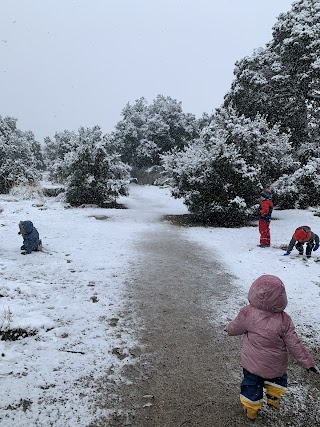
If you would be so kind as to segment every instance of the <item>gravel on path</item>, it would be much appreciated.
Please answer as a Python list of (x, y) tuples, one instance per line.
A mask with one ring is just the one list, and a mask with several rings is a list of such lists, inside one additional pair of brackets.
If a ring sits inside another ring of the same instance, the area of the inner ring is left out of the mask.
[[(97, 404), (103, 407), (114, 406), (109, 418), (99, 417), (90, 427), (121, 427), (125, 426), (148, 427), (231, 427), (252, 425), (252, 421), (246, 419), (239, 401), (239, 384), (241, 380), (240, 352), (241, 338), (228, 337), (221, 322), (221, 314), (230, 302), (230, 298), (244, 300), (245, 296), (232, 283), (232, 277), (200, 246), (186, 239), (179, 228), (163, 222), (157, 222), (139, 239), (136, 250), (140, 254), (138, 263), (132, 267), (132, 275), (127, 287), (128, 304), (127, 315), (128, 326), (135, 329), (140, 345), (133, 353), (137, 356), (132, 363), (125, 365), (123, 374), (125, 379), (121, 384), (112, 383), (109, 378), (97, 388)], [(314, 383), (310, 387), (313, 398), (297, 402), (294, 394), (287, 396), (287, 408), (280, 413), (264, 406), (255, 422), (255, 426), (292, 426), (308, 427), (319, 426), (319, 386), (315, 378), (306, 380)], [(306, 379), (301, 372), (301, 368), (293, 364), (290, 368), (290, 377), (300, 396), (302, 384)]]

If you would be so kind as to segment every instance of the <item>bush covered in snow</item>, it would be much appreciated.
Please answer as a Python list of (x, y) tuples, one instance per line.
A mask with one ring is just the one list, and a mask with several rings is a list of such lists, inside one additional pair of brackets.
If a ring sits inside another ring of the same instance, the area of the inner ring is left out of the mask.
[(66, 191), (65, 198), (67, 203), (75, 206), (79, 206), (83, 204), (95, 204), (100, 206), (110, 201), (114, 201), (120, 195), (126, 195), (128, 191), (128, 187), (130, 180), (130, 167), (122, 162), (115, 146), (113, 139), (108, 136), (103, 136), (99, 125), (92, 128), (87, 128), (81, 127), (77, 133), (66, 131), (56, 134), (54, 141), (48, 138), (45, 140), (47, 159), (49, 160), (51, 175), (59, 182), (65, 183)]
[(31, 184), (36, 182), (41, 177), (38, 171), (42, 166), (41, 150), (39, 145), (35, 140), (32, 132), (23, 132), (17, 128), (17, 119), (10, 117), (4, 117), (0, 116), (0, 193), (8, 193), (13, 186), (21, 184)]
[(303, 166), (298, 169), (291, 175), (285, 175), (279, 178), (272, 186), (272, 188), (276, 196), (278, 206), (285, 209), (292, 208), (306, 208), (310, 206), (318, 206), (320, 198), (320, 158), (312, 158)]
[(244, 222), (255, 213), (256, 205), (260, 190), (275, 179), (280, 177), (283, 172), (291, 169), (293, 164), (288, 136), (280, 132), (278, 126), (270, 126), (265, 119), (258, 115), (254, 120), (242, 116), (238, 117), (233, 109), (220, 109), (213, 117), (209, 125), (203, 128), (200, 139), (180, 152), (173, 152), (163, 157), (163, 166), (173, 190), (173, 196), (178, 197), (183, 197), (190, 211), (199, 215), (205, 220), (219, 222), (229, 225), (236, 225)]

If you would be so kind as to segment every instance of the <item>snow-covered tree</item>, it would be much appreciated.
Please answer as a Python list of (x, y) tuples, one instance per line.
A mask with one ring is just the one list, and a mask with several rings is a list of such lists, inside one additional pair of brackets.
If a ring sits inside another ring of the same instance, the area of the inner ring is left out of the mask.
[(158, 95), (148, 109), (148, 139), (153, 141), (157, 146), (160, 154), (165, 153), (173, 149), (178, 150), (184, 148), (187, 144), (198, 136), (197, 122), (193, 114), (183, 112), (181, 103), (169, 97)]
[(292, 154), (292, 147), (290, 141), (290, 134), (281, 132), (281, 128), (279, 124), (272, 125), (259, 113), (252, 119), (248, 118), (243, 115), (239, 116), (233, 108), (222, 108), (217, 110), (209, 128), (205, 129), (202, 134), (207, 139), (214, 135), (227, 144), (234, 144), (242, 158), (246, 161), (247, 164), (253, 167), (259, 168), (259, 178), (263, 186), (268, 185), (285, 173), (291, 173), (299, 166), (298, 162), (294, 161)]
[(293, 148), (291, 170), (282, 170), (283, 177), (271, 174), (276, 189), (279, 195), (279, 202), (286, 206), (305, 206), (309, 203), (314, 203), (314, 195), (318, 195), (314, 185), (314, 176), (310, 177), (309, 170), (316, 170), (314, 163), (320, 156), (320, 13), (320, 2), (316, 0), (298, 0), (293, 3), (291, 10), (286, 13), (281, 14), (273, 28), (272, 39), (266, 46), (255, 51), (251, 57), (247, 57), (237, 63), (235, 70), (235, 79), (229, 92), (226, 96), (224, 105), (235, 109), (237, 116), (244, 115), (252, 120), (259, 114), (266, 119), (269, 124), (278, 126), (281, 132), (288, 134)]
[(225, 105), (232, 106), (236, 109), (239, 115), (244, 114), (252, 119), (258, 113), (262, 114), (272, 124), (279, 123), (283, 132), (289, 131), (294, 148), (299, 149), (300, 145), (309, 141), (308, 116), (312, 107), (316, 108), (320, 106), (320, 2), (315, 0), (300, 0), (293, 3), (292, 9), (288, 12), (280, 15), (273, 29), (273, 39), (267, 44), (265, 48), (256, 50), (251, 57), (247, 57), (237, 63), (235, 70), (235, 78), (230, 91), (225, 98)]
[(186, 144), (197, 136), (198, 128), (196, 118), (191, 114), (183, 113), (181, 103), (169, 97), (158, 95), (152, 104), (148, 105), (144, 98), (137, 100), (133, 105), (127, 104), (122, 113), (123, 118), (116, 126), (114, 137), (119, 147), (123, 161), (137, 169), (148, 168), (155, 165), (160, 165), (160, 155), (173, 149), (182, 149)]
[(280, 15), (278, 20), (273, 28), (273, 39), (270, 44), (270, 49), (280, 57), (281, 61), (282, 67), (285, 72), (286, 83), (284, 93), (287, 103), (286, 107), (287, 111), (296, 111), (295, 117), (296, 121), (291, 124), (292, 133), (296, 140), (295, 145), (297, 146), (308, 141), (308, 106), (314, 105), (314, 107), (320, 106), (320, 2), (317, 0), (300, 0), (294, 2), (290, 11)]
[(61, 132), (56, 132), (53, 138), (46, 137), (44, 140), (45, 145), (44, 150), (45, 157), (48, 171), (50, 172), (50, 178), (59, 183), (64, 183), (68, 175), (68, 171), (66, 167), (65, 160), (65, 156), (69, 153), (75, 150), (78, 144), (78, 140), (76, 132), (65, 130)]
[(68, 175), (67, 181), (66, 200), (72, 205), (78, 206), (82, 204), (96, 204), (101, 206), (105, 203), (116, 200), (119, 195), (127, 195), (130, 178), (130, 168), (120, 160), (120, 156), (116, 150), (114, 140), (108, 136), (103, 136), (99, 125), (92, 128), (80, 128), (77, 137), (77, 141), (76, 148), (65, 155), (64, 162), (65, 173)]
[(203, 128), (200, 139), (195, 144), (191, 144), (181, 152), (174, 152), (163, 156), (163, 165), (173, 189), (173, 196), (178, 197), (183, 197), (190, 211), (200, 215), (206, 219), (222, 220), (227, 224), (237, 224), (242, 222), (252, 214), (256, 205), (258, 196), (262, 187), (269, 184), (281, 176), (284, 172), (292, 171), (295, 165), (292, 159), (289, 136), (281, 133), (278, 126), (270, 126), (264, 117), (258, 115), (254, 120), (241, 116), (237, 116), (234, 110), (221, 108), (216, 113), (209, 126)]
[[(137, 166), (145, 162), (145, 158), (148, 152), (140, 149), (141, 140), (145, 140), (147, 125), (146, 127), (147, 117), (147, 101), (143, 98), (139, 98), (132, 106), (128, 103), (122, 112), (123, 119), (117, 123), (114, 134), (114, 138), (118, 145), (118, 147), (124, 162), (132, 166)], [(142, 159), (139, 154), (139, 151), (142, 152)], [(153, 156), (152, 151), (149, 156)]]
[(294, 2), (290, 11), (286, 13), (281, 14), (273, 29), (273, 39), (270, 46), (271, 50), (277, 53), (281, 59), (284, 68), (289, 75), (292, 83), (304, 99), (314, 99), (319, 100), (320, 96), (320, 2), (317, 0), (300, 0)]
[(320, 198), (320, 157), (311, 157), (305, 165), (296, 170), (292, 175), (285, 174), (272, 184), (272, 189), (277, 198), (277, 205), (282, 208), (286, 209), (291, 208), (306, 208), (310, 206), (318, 206)]
[(43, 151), (41, 146), (39, 142), (35, 140), (35, 138), (34, 133), (30, 131), (25, 131), (24, 134), (35, 160), (35, 166), (37, 170), (44, 171), (46, 168)]
[(252, 211), (251, 207), (255, 201), (255, 192), (258, 181), (258, 174), (256, 170), (246, 164), (233, 144), (227, 145), (218, 138), (213, 140), (208, 144), (200, 140), (184, 149), (183, 151), (169, 154), (163, 156), (163, 165), (166, 173), (169, 177), (173, 196), (178, 198), (182, 197), (190, 212), (200, 216), (203, 222), (212, 221), (227, 225), (236, 225), (243, 222)]
[(40, 177), (38, 170), (40, 157), (37, 157), (38, 144), (34, 139), (32, 132), (23, 132), (17, 128), (17, 119), (12, 117), (4, 117), (0, 116), (0, 193), (8, 193), (13, 186), (19, 184), (31, 184), (36, 182)]
[(231, 106), (236, 109), (238, 115), (244, 115), (252, 119), (259, 113), (266, 118), (271, 125), (278, 124), (282, 132), (288, 132), (295, 148), (298, 148), (302, 142), (306, 141), (308, 137), (307, 128), (307, 104), (306, 99), (299, 90), (282, 61), (278, 53), (273, 51), (269, 45), (264, 49), (257, 49), (251, 57), (247, 57), (240, 61), (236, 64), (235, 73), (236, 78), (232, 84), (231, 89), (225, 98), (225, 106)]

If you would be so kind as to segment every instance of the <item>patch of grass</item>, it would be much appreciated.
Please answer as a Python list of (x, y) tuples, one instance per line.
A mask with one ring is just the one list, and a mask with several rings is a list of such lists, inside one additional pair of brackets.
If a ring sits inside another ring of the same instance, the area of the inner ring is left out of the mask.
[(204, 225), (202, 221), (197, 216), (190, 214), (183, 214), (179, 215), (164, 215), (163, 218), (164, 221), (168, 221), (177, 226), (188, 227), (202, 226)]

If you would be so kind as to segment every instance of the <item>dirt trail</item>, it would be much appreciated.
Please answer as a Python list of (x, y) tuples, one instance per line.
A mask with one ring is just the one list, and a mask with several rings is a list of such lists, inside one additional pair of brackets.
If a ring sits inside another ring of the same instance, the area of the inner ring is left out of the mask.
[[(245, 419), (239, 400), (239, 386), (241, 371), (239, 356), (241, 339), (235, 338), (228, 338), (219, 319), (230, 296), (237, 298), (237, 289), (232, 286), (232, 279), (215, 260), (210, 257), (203, 248), (185, 239), (177, 227), (159, 221), (152, 225), (139, 242), (136, 249), (141, 254), (139, 264), (132, 269), (132, 278), (128, 286), (128, 312), (134, 313), (134, 318), (139, 320), (133, 326), (137, 329), (141, 350), (134, 364), (127, 365), (125, 375), (130, 384), (111, 385), (107, 380), (101, 387), (99, 400), (110, 407), (111, 396), (116, 396), (112, 404), (117, 409), (109, 420), (101, 418), (89, 427), (116, 426), (155, 427), (228, 427), (245, 426), (253, 423)], [(299, 412), (296, 425), (291, 413), (281, 415), (265, 407), (254, 425), (258, 426), (315, 426), (320, 424), (311, 413), (300, 417), (298, 405), (295, 409)]]

